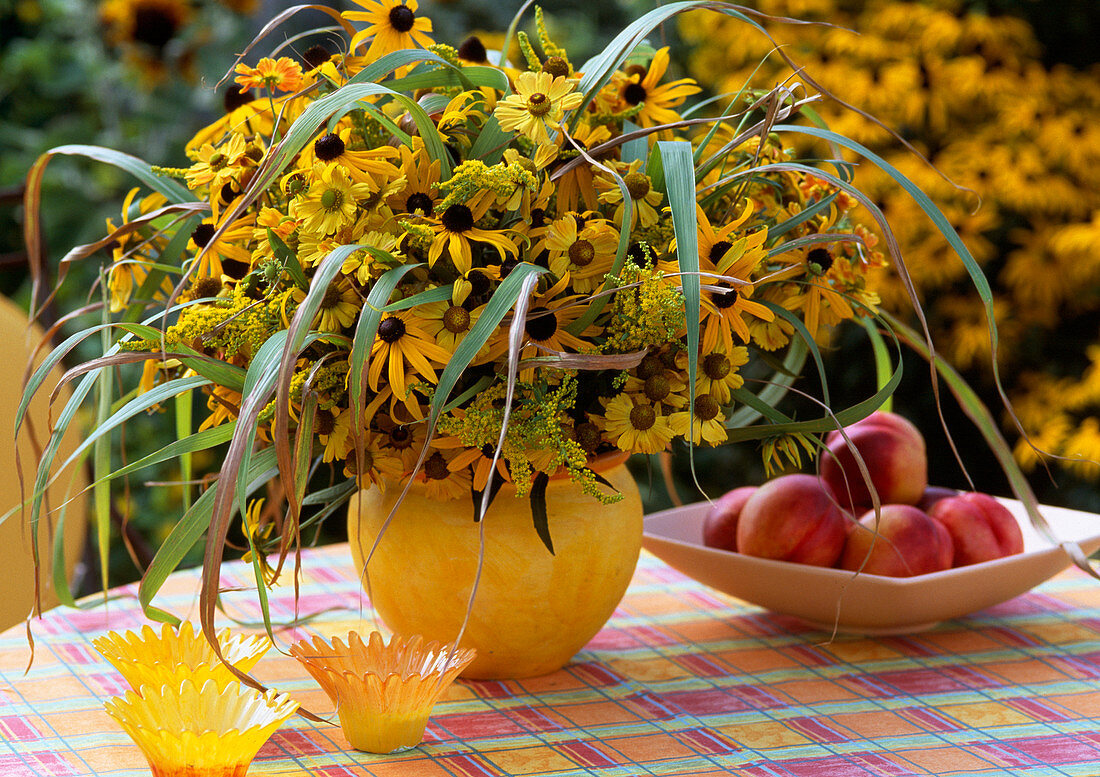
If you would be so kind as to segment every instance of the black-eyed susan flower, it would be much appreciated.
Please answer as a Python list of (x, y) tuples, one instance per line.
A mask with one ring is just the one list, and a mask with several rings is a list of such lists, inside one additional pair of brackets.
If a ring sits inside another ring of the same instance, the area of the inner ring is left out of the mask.
[(427, 48), (433, 44), (431, 19), (417, 15), (418, 5), (417, 0), (354, 0), (363, 10), (344, 11), (342, 16), (351, 21), (363, 21), (368, 23), (367, 27), (355, 34), (351, 42), (351, 48), (354, 52), (366, 39), (371, 41), (365, 55), (366, 62), (370, 63), (392, 52), (419, 47)]
[(353, 128), (345, 128), (336, 133), (324, 132), (313, 143), (306, 146), (301, 155), (301, 166), (308, 168), (318, 162), (339, 165), (353, 182), (370, 184), (372, 189), (376, 191), (401, 177), (401, 171), (393, 162), (399, 155), (398, 150), (388, 146), (373, 148), (364, 148), (362, 138), (356, 138)]
[(251, 268), (252, 254), (250, 247), (255, 227), (255, 215), (247, 213), (234, 221), (218, 236), (217, 231), (222, 225), (206, 219), (196, 227), (191, 234), (188, 246), (196, 254), (194, 261), (198, 264), (190, 272), (192, 278), (210, 277), (220, 279), (224, 274), (236, 279), (243, 278)]
[(431, 159), (420, 136), (414, 136), (412, 147), (403, 145), (398, 148), (400, 174), (403, 184), (400, 190), (388, 196), (387, 203), (393, 212), (433, 217), (440, 203), (439, 185), (441, 173), (440, 161)]
[(462, 466), (451, 469), (450, 462), (455, 453), (450, 451), (435, 450), (428, 457), (414, 479), (424, 483), (429, 497), (443, 501), (469, 497), (471, 484), (471, 474), (468, 466)]
[(675, 80), (664, 84), (660, 83), (669, 66), (669, 47), (662, 47), (656, 51), (648, 68), (641, 72), (631, 72), (621, 76), (618, 85), (620, 98), (628, 107), (641, 106), (632, 119), (638, 126), (647, 127), (673, 123), (680, 120), (680, 115), (673, 109), (683, 104), (687, 97), (698, 93), (702, 90), (693, 79), (687, 78)]
[(498, 103), (494, 114), (503, 130), (517, 132), (538, 144), (550, 144), (549, 129), (558, 130), (565, 111), (577, 108), (583, 100), (583, 95), (575, 91), (575, 82), (562, 77), (556, 77), (546, 72), (524, 71), (515, 80), (515, 92)]
[[(362, 301), (354, 288), (345, 277), (339, 276), (331, 282), (323, 295), (316, 324), (319, 330), (329, 332), (338, 332), (353, 325), (362, 306)], [(298, 303), (305, 299), (306, 292), (296, 286), (293, 292)]]
[(347, 454), (344, 472), (347, 476), (355, 478), (360, 489), (376, 486), (383, 492), (388, 484), (398, 483), (408, 469), (393, 449), (383, 445), (386, 435), (370, 431), (358, 442), (353, 439)]
[[(743, 227), (753, 212), (752, 204), (746, 204), (740, 216), (715, 230), (702, 208), (697, 211), (697, 238), (700, 281), (702, 287), (700, 317), (703, 333), (700, 343), (702, 352), (709, 352), (720, 344), (726, 353), (731, 353), (734, 347), (733, 334), (737, 334), (743, 344), (751, 339), (747, 318), (772, 321), (775, 314), (764, 305), (754, 300), (754, 278), (767, 253), (763, 245), (768, 235), (765, 227), (750, 232)], [(662, 262), (658, 265), (671, 279), (676, 277), (680, 266), (675, 262)]]
[(428, 259), (430, 265), (434, 265), (443, 254), (445, 249), (453, 265), (460, 274), (467, 275), (473, 267), (472, 243), (485, 244), (494, 247), (503, 261), (507, 256), (518, 256), (518, 249), (514, 242), (502, 231), (483, 229), (475, 226), (477, 219), (484, 213), (477, 213), (465, 204), (456, 203), (449, 206), (439, 214), (438, 219), (431, 222), (431, 229), (434, 234), (429, 250)]
[(107, 0), (100, 6), (100, 16), (106, 27), (106, 39), (114, 45), (125, 44), (140, 44), (159, 54), (193, 18), (194, 12), (191, 3), (186, 0)]
[(232, 179), (238, 171), (234, 168), (249, 149), (242, 135), (234, 133), (229, 136), (224, 143), (217, 147), (209, 143), (203, 144), (196, 153), (196, 160), (186, 172), (187, 185), (193, 189), (203, 186), (207, 186), (216, 191)]
[[(456, 304), (452, 301), (426, 303), (418, 307), (417, 311), (422, 317), (425, 330), (431, 334), (440, 347), (452, 353), (465, 338), (484, 310), (484, 305), (468, 308), (461, 304)], [(499, 355), (499, 347), (491, 350), (488, 340), (479, 350), (474, 359), (473, 364), (483, 363)]]
[(450, 359), (450, 352), (436, 344), (433, 337), (426, 330), (422, 318), (410, 311), (400, 311), (381, 318), (371, 352), (368, 373), (368, 384), (372, 391), (379, 391), (380, 380), (384, 372), (395, 397), (403, 400), (407, 394), (405, 369), (407, 364), (418, 374), (434, 385), (437, 379), (434, 365), (444, 365)]

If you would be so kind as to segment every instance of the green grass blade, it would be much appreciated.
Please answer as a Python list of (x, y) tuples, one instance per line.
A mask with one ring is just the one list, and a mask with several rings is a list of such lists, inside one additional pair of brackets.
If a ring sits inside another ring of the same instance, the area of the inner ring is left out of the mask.
[[(699, 268), (696, 199), (693, 160), (691, 143), (684, 141), (659, 141), (657, 145), (663, 161), (669, 206), (671, 210), (677, 247), (676, 253), (679, 269), (683, 274), (680, 278), (685, 304), (685, 319), (687, 338), (689, 397), (694, 397), (697, 366), (699, 355), (699, 335), (701, 298)], [(694, 401), (689, 404), (689, 429), (694, 425)], [(689, 445), (689, 457), (694, 447)]]

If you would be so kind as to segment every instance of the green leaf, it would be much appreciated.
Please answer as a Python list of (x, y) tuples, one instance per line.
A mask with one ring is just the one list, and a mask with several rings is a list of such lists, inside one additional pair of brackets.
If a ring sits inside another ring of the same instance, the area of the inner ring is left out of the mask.
[(300, 289), (307, 290), (310, 286), (310, 282), (305, 275), (296, 253), (269, 227), (266, 229), (268, 242), (272, 245), (275, 258), (279, 260), (294, 282)]
[(554, 555), (553, 544), (549, 529), (546, 499), (546, 491), (549, 480), (549, 476), (544, 472), (539, 472), (534, 479), (530, 493), (530, 502), (534, 527), (540, 539), (551, 555)]

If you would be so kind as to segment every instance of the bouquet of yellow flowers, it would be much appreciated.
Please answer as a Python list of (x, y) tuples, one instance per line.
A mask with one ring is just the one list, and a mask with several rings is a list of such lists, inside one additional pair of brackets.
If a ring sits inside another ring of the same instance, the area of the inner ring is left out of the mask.
[[(112, 431), (141, 413), (177, 404), (177, 439), (120, 469), (97, 454), (96, 490), (142, 466), (179, 458), (185, 481), (199, 451), (220, 451), (219, 476), (186, 510), (142, 582), (145, 602), (205, 531), (208, 565), (219, 562), (233, 515), (243, 516), (250, 558), (286, 552), (298, 541), (305, 506), (320, 521), (357, 489), (418, 480), (439, 500), (489, 493), (503, 480), (537, 499), (540, 479), (568, 476), (596, 500), (615, 500), (590, 462), (606, 452), (655, 454), (681, 439), (694, 446), (763, 439), (769, 466), (815, 451), (812, 435), (865, 416), (884, 402), (901, 374), (887, 370), (879, 391), (859, 405), (798, 422), (779, 413), (774, 403), (838, 322), (859, 317), (878, 338), (870, 275), (886, 263), (858, 212), (886, 224), (871, 202), (851, 186), (850, 163), (797, 160), (782, 139), (796, 131), (854, 150), (859, 146), (824, 129), (790, 123), (816, 96), (794, 82), (702, 100), (693, 80), (669, 78), (670, 53), (645, 42), (653, 29), (679, 12), (703, 6), (759, 28), (750, 11), (727, 4), (679, 2), (643, 15), (582, 64), (552, 40), (537, 8), (533, 33), (510, 32), (495, 51), (473, 36), (457, 47), (433, 42), (431, 23), (412, 0), (355, 0), (362, 9), (333, 15), (347, 33), (343, 51), (315, 45), (296, 58), (278, 54), (235, 67), (224, 116), (197, 133), (187, 148), (190, 166), (164, 169), (103, 148), (66, 147), (50, 152), (88, 155), (124, 168), (141, 181), (102, 241), (70, 251), (69, 262), (107, 249), (104, 308), (114, 316), (71, 337), (29, 381), (28, 395), (39, 388), (47, 369), (85, 339), (104, 330), (117, 335), (104, 354), (73, 373), (80, 380), (58, 426), (62, 428), (95, 388), (99, 413), (79, 452), (108, 444)], [(276, 478), (289, 509), (273, 510), (247, 498)], [(112, 370), (136, 362), (144, 368), (121, 398), (113, 395)], [(47, 446), (34, 492), (40, 498), (55, 448)], [(30, 172), (29, 211), (49, 154)], [(336, 475), (318, 489), (314, 471), (327, 463)], [(195, 393), (205, 397), (205, 414), (190, 423)]]

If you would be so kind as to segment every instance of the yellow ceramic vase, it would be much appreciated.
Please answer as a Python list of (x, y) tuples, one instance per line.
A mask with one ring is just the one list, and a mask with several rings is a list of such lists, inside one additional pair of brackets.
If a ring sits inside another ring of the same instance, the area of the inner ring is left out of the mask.
[[(546, 492), (548, 522), (555, 553), (551, 556), (534, 529), (529, 500), (507, 484), (500, 489), (484, 519), (485, 548), (483, 568), (461, 647), (476, 649), (477, 656), (461, 675), (468, 678), (519, 678), (545, 674), (561, 668), (602, 628), (623, 596), (636, 566), (641, 544), (643, 511), (636, 484), (622, 462), (600, 474), (624, 496), (619, 502), (604, 506), (566, 479), (551, 479)], [(449, 643), (458, 635), (473, 589), (479, 555), (479, 533), (470, 499), (441, 502), (429, 498), (421, 485), (414, 483), (383, 535), (362, 579), (383, 622), (394, 632)], [(382, 492), (375, 488), (359, 492), (349, 501), (349, 538), (355, 565), (363, 571), (365, 558), (402, 489), (393, 483)]]

